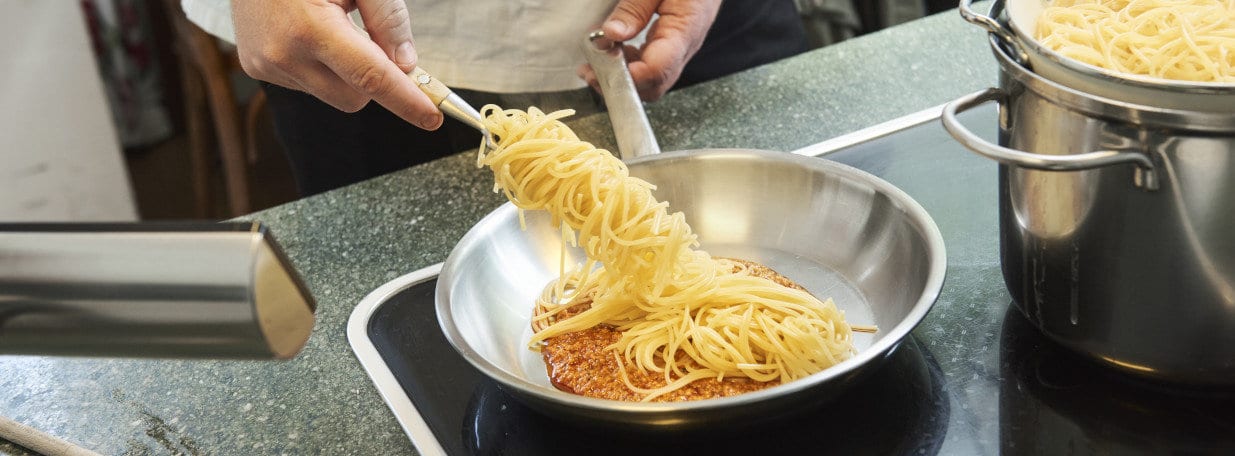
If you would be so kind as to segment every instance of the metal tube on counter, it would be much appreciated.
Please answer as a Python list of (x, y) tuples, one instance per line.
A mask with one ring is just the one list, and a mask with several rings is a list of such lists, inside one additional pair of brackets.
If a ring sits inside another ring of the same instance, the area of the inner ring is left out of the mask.
[(315, 306), (313, 299), (267, 229), (259, 223), (197, 224), (22, 224), (0, 225), (0, 354), (29, 354), (87, 356), (224, 358), (290, 358), (301, 350), (313, 329)]

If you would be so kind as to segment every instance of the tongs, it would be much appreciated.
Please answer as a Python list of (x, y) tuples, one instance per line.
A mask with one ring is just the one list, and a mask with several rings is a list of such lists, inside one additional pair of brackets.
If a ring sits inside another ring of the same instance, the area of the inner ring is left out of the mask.
[[(594, 70), (613, 125), (620, 153), (624, 159), (659, 153), (660, 149), (652, 132), (650, 125), (637, 94), (623, 55), (621, 43), (606, 39), (602, 31), (597, 30), (589, 34), (582, 43), (586, 58)], [(409, 74), (420, 90), (426, 94), (443, 113), (479, 131), (484, 137), (486, 148), (496, 148), (492, 136), (485, 126), (481, 114), (442, 82), (418, 66)]]
[(485, 126), (481, 114), (472, 106), (456, 94), (446, 85), (423, 69), (418, 65), (409, 75), (421, 91), (426, 94), (437, 107), (445, 114), (475, 129), (481, 133), (488, 149), (496, 148), (491, 135)]

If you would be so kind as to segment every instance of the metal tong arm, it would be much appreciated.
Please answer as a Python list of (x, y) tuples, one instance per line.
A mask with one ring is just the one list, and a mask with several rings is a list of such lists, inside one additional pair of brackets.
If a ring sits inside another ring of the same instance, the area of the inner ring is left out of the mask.
[(445, 114), (479, 131), (485, 136), (485, 140), (489, 141), (488, 132), (484, 125), (482, 116), (477, 110), (452, 91), (449, 87), (420, 67), (416, 67), (409, 75), (421, 91), (426, 94), (437, 107)]

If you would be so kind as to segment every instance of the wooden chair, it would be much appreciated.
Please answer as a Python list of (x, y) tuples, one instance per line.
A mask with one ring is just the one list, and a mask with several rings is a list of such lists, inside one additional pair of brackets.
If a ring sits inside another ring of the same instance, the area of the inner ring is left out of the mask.
[(203, 218), (210, 217), (212, 202), (210, 180), (214, 160), (208, 149), (209, 133), (213, 129), (220, 156), (229, 217), (251, 213), (249, 167), (257, 160), (256, 125), (266, 100), (264, 92), (260, 89), (247, 101), (243, 115), (232, 84), (232, 75), (242, 71), (234, 49), (225, 49), (217, 39), (189, 21), (181, 9), (179, 0), (163, 0), (172, 25), (184, 96), (187, 134), (189, 138), (196, 215)]

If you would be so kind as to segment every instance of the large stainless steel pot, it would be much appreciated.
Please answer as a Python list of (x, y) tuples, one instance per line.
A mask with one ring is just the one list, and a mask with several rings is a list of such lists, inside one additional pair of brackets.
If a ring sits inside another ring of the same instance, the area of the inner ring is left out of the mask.
[[(1000, 161), (1001, 256), (1005, 281), (1018, 308), (1052, 339), (1121, 369), (1150, 377), (1193, 383), (1235, 383), (1235, 115), (1153, 107), (1105, 99), (1057, 84), (1017, 64), (994, 38), (991, 42), (1001, 69), (1000, 88), (981, 91), (950, 103), (944, 110), (943, 125), (958, 141), (975, 152)], [(956, 113), (992, 100), (1000, 104), (1001, 145), (989, 144), (965, 129), (956, 119)]]
[[(563, 247), (560, 230), (541, 212), (529, 212), (523, 230), (515, 206), (506, 204), (484, 218), (461, 239), (443, 266), (436, 290), (438, 317), (447, 339), (467, 361), (528, 405), (550, 414), (640, 428), (677, 429), (767, 419), (826, 400), (883, 360), (922, 319), (938, 297), (946, 265), (942, 236), (928, 214), (901, 190), (863, 171), (825, 160), (779, 152), (727, 149), (709, 149), (656, 154), (626, 161), (631, 174), (658, 185), (655, 196), (671, 203), (671, 210), (682, 211), (709, 253), (760, 261), (808, 288), (815, 296), (832, 297), (851, 321), (878, 324), (878, 334), (857, 336), (857, 356), (804, 379), (756, 392), (732, 397), (680, 403), (635, 403), (596, 399), (562, 392), (551, 386), (541, 356), (527, 348), (533, 302), (545, 285), (558, 276)], [(628, 102), (614, 102), (612, 90), (605, 90), (609, 106), (620, 137), (635, 133), (619, 147), (630, 151), (655, 152), (655, 142), (638, 132), (648, 125), (624, 69), (624, 60), (618, 55), (607, 62), (623, 70), (601, 76), (601, 86), (622, 86)], [(569, 248), (563, 254), (572, 265), (584, 259), (581, 249)]]
[(1235, 84), (1227, 83), (1171, 80), (1123, 73), (1094, 66), (1066, 57), (1040, 44), (1034, 37), (1037, 22), (1044, 9), (1050, 5), (1052, 0), (993, 0), (988, 14), (982, 14), (973, 9), (974, 0), (960, 0), (960, 10), (962, 17), (990, 32), (1009, 53), (1013, 60), (1045, 78), (1076, 90), (1114, 100), (1165, 108), (1235, 114)]

